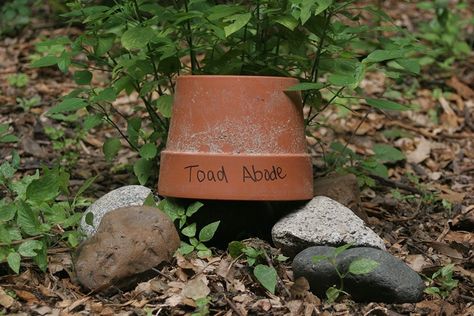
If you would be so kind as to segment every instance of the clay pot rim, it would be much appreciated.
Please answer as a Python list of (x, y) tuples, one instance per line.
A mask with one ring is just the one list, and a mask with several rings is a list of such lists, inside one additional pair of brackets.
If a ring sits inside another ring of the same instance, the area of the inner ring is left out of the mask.
[(215, 78), (217, 79), (221, 78), (221, 79), (225, 78), (244, 79), (250, 80), (251, 79), (271, 79), (275, 80), (292, 81), (299, 82), (299, 79), (293, 77), (275, 76), (269, 76), (237, 75), (192, 75), (186, 74), (188, 75), (180, 75), (176, 78), (181, 79), (194, 79), (198, 78), (207, 79), (211, 79)]

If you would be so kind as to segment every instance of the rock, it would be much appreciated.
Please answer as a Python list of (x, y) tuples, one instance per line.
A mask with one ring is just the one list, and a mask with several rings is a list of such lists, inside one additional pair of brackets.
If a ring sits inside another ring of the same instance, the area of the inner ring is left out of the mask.
[[(356, 275), (348, 273), (344, 280), (344, 286), (343, 290), (349, 293), (355, 301), (395, 303), (402, 303), (417, 302), (422, 299), (425, 286), (420, 276), (402, 261), (385, 251), (368, 247), (357, 247), (348, 249), (336, 257), (336, 265), (341, 273), (346, 273), (351, 262), (361, 258), (370, 259), (380, 263), (375, 269), (366, 274)], [(295, 278), (304, 276), (309, 282), (311, 291), (324, 298), (326, 289), (334, 285), (339, 286), (340, 280), (333, 265), (327, 260), (322, 260), (315, 264), (312, 260), (315, 255), (331, 256), (335, 248), (324, 246), (317, 246), (308, 248), (301, 252), (295, 257), (292, 265)]]
[[(87, 208), (81, 221), (80, 228), (88, 237), (92, 236), (96, 231), (104, 215), (113, 210), (121, 207), (134, 206), (139, 206), (143, 205), (146, 199), (152, 192), (149, 188), (139, 185), (131, 185), (118, 188), (104, 195)], [(88, 225), (85, 221), (85, 217), (89, 212), (93, 214), (93, 225)]]
[(314, 196), (326, 196), (344, 205), (349, 208), (358, 216), (367, 223), (368, 219), (367, 215), (360, 206), (361, 203), (359, 186), (357, 181), (357, 177), (353, 174), (337, 175), (332, 175), (322, 178), (315, 179), (314, 184)]
[(385, 246), (383, 241), (378, 235), (365, 225), (363, 221), (358, 217), (349, 209), (341, 204), (327, 197), (322, 196), (318, 196), (294, 212), (284, 217), (277, 222), (272, 229), (272, 239), (276, 247), (280, 248), (284, 254), (292, 257), (302, 250), (308, 247), (318, 245), (339, 246), (350, 243), (354, 246), (366, 246), (378, 248), (385, 250)]
[(120, 288), (127, 286), (136, 281), (134, 278), (156, 266), (162, 262), (171, 260), (180, 243), (179, 235), (171, 219), (159, 209), (147, 206), (133, 206), (113, 210), (104, 216), (94, 236), (85, 242), (79, 247), (78, 254), (75, 261), (75, 265), (78, 281), (85, 287), (92, 290), (104, 290), (113, 285)]

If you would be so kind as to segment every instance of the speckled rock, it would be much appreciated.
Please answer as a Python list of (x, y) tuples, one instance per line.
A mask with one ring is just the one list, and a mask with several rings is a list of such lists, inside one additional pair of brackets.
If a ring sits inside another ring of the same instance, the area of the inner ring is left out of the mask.
[(280, 219), (272, 228), (272, 239), (276, 247), (281, 248), (282, 252), (287, 255), (293, 257), (299, 252), (308, 247), (317, 245), (338, 246), (350, 243), (354, 246), (366, 246), (373, 247), (385, 250), (385, 246), (383, 240), (373, 231), (357, 216), (348, 208), (341, 204), (327, 197), (322, 196), (318, 196), (294, 212)]
[[(343, 252), (336, 257), (336, 265), (341, 273), (346, 273), (351, 262), (361, 258), (374, 260), (378, 263), (377, 267), (369, 273), (357, 275), (348, 273), (344, 279), (344, 290), (350, 294), (355, 301), (395, 303), (404, 303), (417, 302), (422, 299), (425, 286), (420, 276), (402, 261), (385, 251), (368, 247), (355, 247)], [(312, 292), (323, 298), (327, 289), (334, 285), (338, 286), (340, 282), (334, 266), (327, 260), (323, 260), (313, 263), (313, 256), (331, 256), (336, 248), (324, 246), (316, 246), (308, 248), (301, 252), (294, 258), (292, 266), (295, 278), (304, 277), (308, 280)]]
[(112, 286), (120, 288), (127, 287), (136, 280), (136, 276), (149, 270), (162, 262), (171, 260), (180, 243), (179, 235), (171, 219), (164, 213), (157, 208), (146, 206), (133, 206), (113, 210), (104, 216), (95, 235), (83, 243), (79, 248), (74, 262), (78, 281), (85, 287), (91, 290), (102, 291)]
[[(143, 205), (146, 199), (152, 192), (149, 188), (139, 185), (128, 185), (116, 189), (104, 195), (88, 207), (84, 213), (80, 226), (81, 230), (89, 237), (95, 233), (104, 215), (113, 210), (121, 207), (134, 206), (139, 206)], [(88, 225), (85, 221), (85, 217), (89, 212), (93, 214), (93, 225)]]

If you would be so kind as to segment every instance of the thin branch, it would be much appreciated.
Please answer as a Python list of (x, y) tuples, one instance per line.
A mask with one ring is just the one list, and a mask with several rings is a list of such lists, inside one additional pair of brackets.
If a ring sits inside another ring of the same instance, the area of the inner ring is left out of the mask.
[(333, 96), (323, 107), (322, 109), (321, 109), (310, 118), (308, 119), (307, 124), (307, 125), (321, 113), (335, 100), (344, 89), (345, 88), (344, 86), (340, 88)]

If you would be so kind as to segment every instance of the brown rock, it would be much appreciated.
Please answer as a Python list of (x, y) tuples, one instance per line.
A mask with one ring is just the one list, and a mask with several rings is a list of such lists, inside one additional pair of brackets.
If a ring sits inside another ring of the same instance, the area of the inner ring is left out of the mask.
[(323, 178), (315, 179), (314, 184), (314, 196), (326, 196), (344, 205), (349, 208), (359, 217), (367, 223), (368, 219), (367, 215), (360, 205), (361, 202), (360, 197), (360, 190), (357, 181), (357, 177), (353, 174), (347, 174), (343, 175), (331, 175)]
[(179, 235), (172, 221), (167, 215), (156, 208), (145, 206), (134, 206), (116, 209), (106, 214), (103, 218), (95, 235), (90, 239), (84, 242), (79, 249), (75, 264), (78, 281), (85, 287), (92, 290), (100, 291), (108, 289), (112, 285), (120, 288), (129, 285), (137, 276), (146, 272), (164, 261), (169, 261), (180, 244)]

